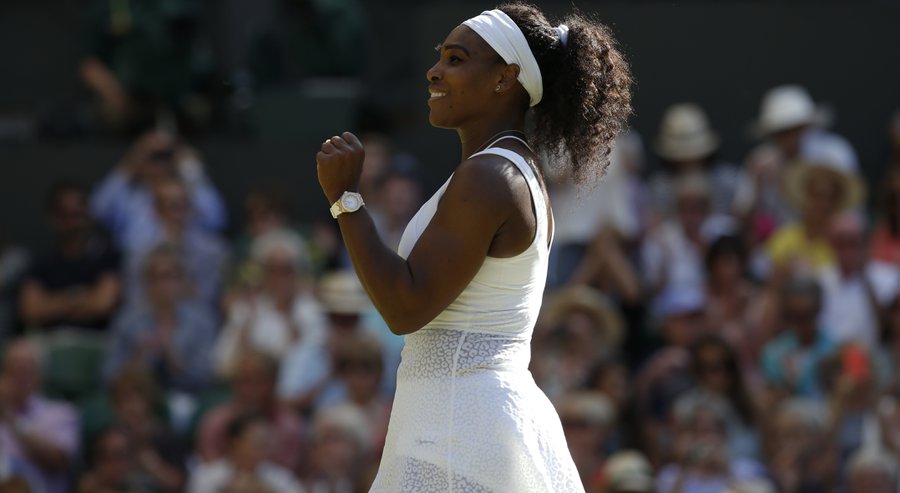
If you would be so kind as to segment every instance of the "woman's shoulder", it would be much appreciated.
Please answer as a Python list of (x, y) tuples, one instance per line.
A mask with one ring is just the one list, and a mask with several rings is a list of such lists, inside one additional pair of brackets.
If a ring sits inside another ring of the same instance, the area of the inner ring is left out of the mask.
[(496, 205), (505, 202), (511, 202), (513, 189), (518, 172), (516, 166), (503, 156), (492, 154), (478, 154), (467, 159), (458, 165), (451, 178), (444, 196), (456, 196), (465, 201), (473, 200), (486, 205)]

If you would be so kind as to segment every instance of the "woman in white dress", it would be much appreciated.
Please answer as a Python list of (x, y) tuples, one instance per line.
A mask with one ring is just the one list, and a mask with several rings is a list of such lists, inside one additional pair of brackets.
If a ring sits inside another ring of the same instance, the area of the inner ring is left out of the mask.
[(325, 140), (317, 157), (319, 180), (336, 216), (351, 258), (365, 288), (391, 329), (405, 338), (387, 441), (372, 492), (583, 492), (555, 410), (529, 374), (530, 341), (544, 291), (553, 223), (540, 169), (543, 156), (581, 182), (603, 175), (612, 142), (630, 113), (630, 73), (607, 28), (579, 16), (569, 16), (562, 25), (551, 24), (537, 8), (522, 4), (509, 4), (475, 17), (452, 30), (439, 48), (439, 60), (427, 73), (431, 125), (458, 131), (464, 158), (452, 175), (410, 222), (396, 254), (383, 245), (357, 191), (364, 155), (361, 143), (351, 132)]

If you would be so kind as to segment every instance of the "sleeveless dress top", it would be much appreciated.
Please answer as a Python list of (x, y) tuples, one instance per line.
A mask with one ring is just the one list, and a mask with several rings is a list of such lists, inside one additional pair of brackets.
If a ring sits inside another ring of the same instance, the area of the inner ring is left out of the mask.
[[(491, 147), (477, 154), (495, 154), (512, 162), (527, 180), (536, 216), (536, 235), (525, 252), (510, 258), (487, 257), (472, 281), (446, 309), (422, 329), (406, 336), (397, 378), (397, 387), (383, 456), (371, 493), (479, 493), (483, 492), (548, 493), (584, 492), (581, 481), (570, 455), (558, 415), (529, 372), (531, 337), (541, 305), (548, 267), (548, 208), (537, 176), (521, 155), (509, 150)], [(406, 259), (431, 220), (452, 177), (425, 203), (408, 225), (397, 252)]]

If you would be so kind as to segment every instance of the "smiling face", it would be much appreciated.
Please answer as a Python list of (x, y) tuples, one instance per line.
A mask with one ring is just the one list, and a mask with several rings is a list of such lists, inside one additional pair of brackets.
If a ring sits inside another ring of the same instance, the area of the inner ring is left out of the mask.
[(430, 84), (428, 89), (430, 96), (428, 103), (431, 110), (429, 118), (431, 125), (442, 128), (457, 128), (481, 115), (494, 111), (491, 102), (496, 96), (496, 88), (503, 78), (503, 72), (507, 66), (500, 56), (477, 34), (466, 26), (457, 26), (447, 37), (442, 44), (437, 47), (440, 57), (436, 64), (429, 69), (426, 76)]

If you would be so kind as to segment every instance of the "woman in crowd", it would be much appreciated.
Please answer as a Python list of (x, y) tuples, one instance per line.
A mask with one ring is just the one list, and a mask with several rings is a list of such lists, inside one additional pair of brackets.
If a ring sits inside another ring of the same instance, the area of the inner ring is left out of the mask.
[(675, 182), (679, 177), (692, 173), (703, 173), (712, 185), (711, 210), (717, 213), (729, 213), (737, 183), (739, 171), (735, 165), (726, 163), (718, 159), (720, 140), (718, 135), (711, 127), (706, 114), (700, 106), (694, 103), (679, 103), (669, 106), (664, 112), (660, 126), (660, 131), (654, 143), (654, 149), (662, 162), (662, 168), (650, 177), (650, 189), (658, 213), (666, 215), (675, 207)]
[(169, 245), (161, 245), (150, 252), (146, 257), (142, 271), (146, 294), (144, 303), (127, 305), (112, 324), (112, 339), (104, 370), (109, 379), (130, 362), (137, 362), (150, 369), (160, 385), (167, 389), (193, 393), (212, 381), (210, 351), (215, 339), (215, 320), (203, 303), (185, 295), (188, 289), (188, 284), (183, 259), (178, 249)]
[(758, 434), (762, 428), (759, 423), (759, 411), (756, 396), (748, 387), (737, 353), (730, 344), (719, 335), (709, 334), (699, 338), (690, 349), (691, 357), (691, 369), (695, 379), (695, 392), (712, 394), (727, 400), (734, 412), (729, 418), (729, 449), (733, 456), (740, 458), (757, 459), (761, 456)]
[(202, 464), (195, 468), (190, 478), (187, 489), (187, 493), (300, 493), (304, 491), (291, 472), (266, 460), (268, 438), (268, 430), (265, 419), (257, 414), (237, 416), (228, 426), (228, 452), (226, 456), (216, 461)]
[(309, 277), (309, 266), (305, 243), (298, 235), (287, 230), (276, 230), (263, 235), (255, 241), (251, 250), (251, 255), (261, 272), (260, 293), (250, 293), (232, 303), (227, 320), (214, 349), (215, 364), (218, 375), (225, 379), (233, 374), (234, 366), (244, 353), (250, 350), (263, 352), (280, 361), (296, 345), (322, 345), (325, 337), (325, 318), (309, 287), (304, 284)]

